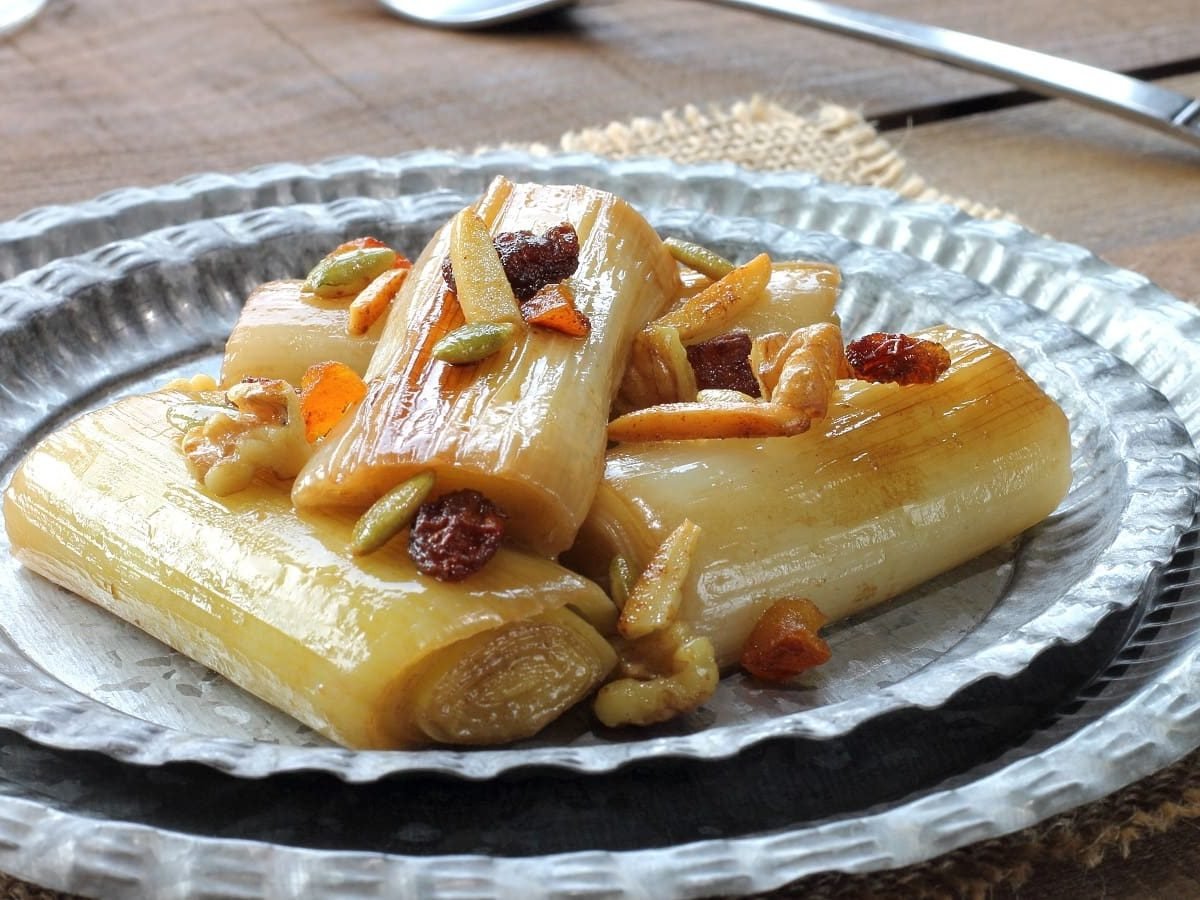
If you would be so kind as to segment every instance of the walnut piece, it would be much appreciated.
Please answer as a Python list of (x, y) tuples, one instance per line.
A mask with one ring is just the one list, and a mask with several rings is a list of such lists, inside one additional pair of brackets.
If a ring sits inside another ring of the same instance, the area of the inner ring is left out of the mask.
[(187, 431), (182, 441), (182, 448), (190, 471), (213, 495), (224, 496), (242, 490), (261, 472), (269, 472), (279, 479), (293, 479), (310, 457), (311, 449), (306, 437), (297, 393), (286, 381), (263, 379), (244, 381), (226, 391), (226, 399), (231, 405), (231, 410), (218, 412)]

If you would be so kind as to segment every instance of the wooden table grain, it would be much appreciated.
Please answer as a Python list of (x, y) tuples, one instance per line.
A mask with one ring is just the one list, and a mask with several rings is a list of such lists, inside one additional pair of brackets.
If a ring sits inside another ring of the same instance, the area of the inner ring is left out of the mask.
[[(43, 204), (83, 200), (119, 186), (162, 183), (200, 171), (232, 171), (279, 160), (310, 162), (345, 153), (388, 155), (425, 147), (468, 148), (512, 142), (554, 142), (564, 132), (693, 104), (725, 104), (759, 93), (789, 106), (822, 97), (890, 122), (946, 118), (886, 133), (914, 168), (939, 188), (1012, 211), (1029, 228), (1089, 247), (1113, 262), (1142, 272), (1179, 296), (1200, 303), (1200, 151), (1064, 102), (1035, 102), (998, 110), (1009, 88), (1001, 82), (746, 12), (689, 0), (593, 0), (562, 14), (488, 33), (458, 34), (423, 29), (391, 19), (370, 0), (111, 0), (102, 4), (54, 0), (34, 25), (0, 42), (0, 219)], [(1200, 20), (1194, 0), (1009, 0), (1001, 5), (940, 0), (858, 0), (858, 6), (966, 30), (1116, 69), (1149, 71), (1177, 89), (1200, 95)], [(1194, 827), (1182, 826), (1155, 840), (1152, 855), (1107, 863), (1097, 871), (1039, 871), (1021, 897), (1158, 896), (1195, 886), (1200, 854)]]

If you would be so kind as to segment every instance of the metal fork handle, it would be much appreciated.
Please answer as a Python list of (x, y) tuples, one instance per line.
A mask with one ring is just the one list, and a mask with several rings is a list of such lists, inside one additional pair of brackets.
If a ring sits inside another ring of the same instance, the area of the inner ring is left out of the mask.
[(1036, 93), (1069, 99), (1141, 124), (1200, 146), (1200, 100), (1126, 75), (981, 37), (815, 0), (711, 0), (723, 4), (782, 16), (822, 29), (920, 55), (964, 69), (1003, 79)]

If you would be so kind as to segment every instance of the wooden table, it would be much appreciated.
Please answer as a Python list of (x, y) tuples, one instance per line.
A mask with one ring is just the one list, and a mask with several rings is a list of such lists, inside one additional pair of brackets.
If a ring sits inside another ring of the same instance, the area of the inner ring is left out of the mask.
[[(203, 4), (127, 0), (93, 3), (53, 0), (40, 20), (0, 45), (0, 218), (43, 204), (81, 200), (118, 186), (160, 183), (202, 170), (237, 170), (277, 160), (313, 161), (344, 153), (388, 155), (428, 146), (470, 148), (509, 141), (554, 143), (566, 131), (695, 103), (725, 104), (757, 93), (790, 105), (814, 96), (845, 104), (893, 126), (888, 135), (917, 170), (938, 187), (1012, 211), (1030, 228), (1088, 246), (1115, 263), (1141, 271), (1181, 297), (1200, 302), (1200, 150), (1063, 102), (1035, 102), (997, 111), (1011, 93), (1003, 83), (745, 12), (684, 0), (595, 0), (560, 15), (486, 34), (450, 34), (404, 24), (382, 13), (371, 0), (212, 0)], [(858, 0), (859, 6), (970, 31), (1126, 71), (1146, 69), (1177, 89), (1200, 94), (1200, 21), (1195, 0), (1059, 0), (1012, 0), (998, 5), (948, 0)], [(1091, 896), (1103, 884), (1110, 895), (1150, 897), (1195, 884), (1200, 856), (1194, 830), (1183, 825), (1160, 840), (1154, 859), (1116, 862), (1084, 878), (1077, 871), (1040, 871), (1022, 897)], [(911, 116), (924, 124), (894, 127)]]

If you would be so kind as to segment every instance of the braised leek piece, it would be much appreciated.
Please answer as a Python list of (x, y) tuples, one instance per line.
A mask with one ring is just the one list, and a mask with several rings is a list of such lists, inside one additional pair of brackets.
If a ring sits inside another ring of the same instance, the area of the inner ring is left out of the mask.
[(292, 497), (299, 508), (364, 507), (419, 469), (434, 470), (440, 492), (472, 487), (507, 512), (509, 533), (537, 551), (553, 555), (569, 545), (592, 500), (602, 472), (608, 412), (635, 334), (673, 300), (679, 287), (676, 265), (653, 230), (632, 208), (612, 195), (585, 187), (517, 184), (498, 178), (474, 209), (491, 233), (526, 230), (539, 234), (566, 221), (577, 230), (580, 246), (579, 266), (568, 281), (578, 308), (591, 322), (591, 333), (583, 340), (545, 329), (529, 328), (500, 352), (473, 365), (455, 366), (435, 359), (431, 351), (440, 339), (463, 323), (463, 311), (443, 280), (442, 265), (450, 246), (450, 231), (444, 228), (426, 248), (393, 303), (386, 328), (366, 375), (372, 392), (351, 421), (333, 432), (296, 481)]
[(839, 381), (826, 419), (794, 437), (626, 444), (610, 452), (603, 486), (569, 559), (579, 568), (603, 579), (614, 556), (629, 558), (636, 569), (645, 565), (666, 535), (686, 518), (701, 526), (678, 620), (713, 641), (720, 665), (733, 665), (757, 619), (778, 599), (808, 597), (832, 621), (862, 611), (1019, 534), (1053, 512), (1070, 484), (1070, 444), (1066, 417), (1005, 352), (974, 335), (940, 326), (917, 334), (945, 345), (954, 363), (935, 384), (915, 386)]
[(323, 300), (302, 291), (303, 282), (298, 280), (265, 282), (250, 294), (227, 343), (221, 373), (221, 383), (227, 387), (247, 377), (282, 379), (297, 386), (308, 365), (328, 360), (340, 360), (360, 375), (365, 372), (387, 318), (386, 310), (361, 336), (350, 335), (350, 314), (346, 300)]
[(127, 399), (77, 420), (40, 442), (20, 465), (4, 498), (4, 519), (16, 556), (28, 567), (145, 630), (340, 743), (357, 748), (400, 747), (436, 741), (501, 742), (529, 736), (597, 686), (616, 662), (610, 647), (572, 608), (611, 622), (616, 610), (599, 587), (543, 558), (505, 548), (480, 572), (452, 586), (419, 575), (402, 546), (391, 545), (360, 559), (350, 554), (353, 516), (294, 513), (286, 491), (260, 481), (223, 499), (211, 496), (195, 483), (179, 450), (179, 433), (167, 420), (168, 410), (181, 403), (219, 401), (219, 396), (169, 391)]

